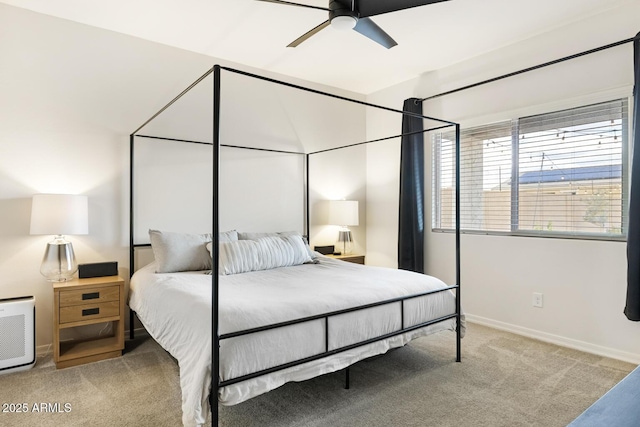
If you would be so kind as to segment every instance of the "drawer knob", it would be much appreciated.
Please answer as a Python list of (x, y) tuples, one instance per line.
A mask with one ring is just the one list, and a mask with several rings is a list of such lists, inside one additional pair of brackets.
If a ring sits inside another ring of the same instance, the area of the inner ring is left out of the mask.
[(87, 309), (83, 309), (82, 312), (82, 316), (85, 316), (99, 314), (99, 307), (96, 308)]
[(91, 292), (93, 293), (88, 293), (82, 294), (82, 300), (86, 300), (99, 299), (100, 295), (100, 293), (98, 292)]

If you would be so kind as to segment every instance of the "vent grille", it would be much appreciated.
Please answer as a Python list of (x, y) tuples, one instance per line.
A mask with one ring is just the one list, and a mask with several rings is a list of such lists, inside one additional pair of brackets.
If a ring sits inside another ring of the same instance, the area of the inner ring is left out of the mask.
[(0, 360), (4, 361), (5, 360), (13, 359), (25, 356), (25, 350), (26, 324), (25, 315), (16, 315), (0, 318)]

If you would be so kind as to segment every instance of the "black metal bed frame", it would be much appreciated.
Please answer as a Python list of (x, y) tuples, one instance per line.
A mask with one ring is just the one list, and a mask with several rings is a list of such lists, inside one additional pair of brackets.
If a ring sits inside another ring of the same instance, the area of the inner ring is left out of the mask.
[[(216, 248), (219, 244), (219, 189), (220, 167), (220, 147), (227, 147), (290, 154), (305, 155), (305, 230), (308, 235), (310, 229), (309, 188), (309, 160), (311, 155), (387, 140), (415, 133), (423, 133), (453, 126), (455, 130), (455, 176), (455, 216), (456, 220), (455, 235), (456, 253), (455, 266), (456, 284), (440, 289), (391, 299), (274, 324), (220, 335), (218, 331), (219, 319), (219, 287), (218, 283), (219, 269), (218, 251), (214, 251), (212, 262), (212, 376), (209, 399), (212, 419), (218, 421), (217, 389), (223, 387), (270, 373), (319, 359), (351, 349), (393, 337), (451, 319), (456, 318), (456, 361), (461, 362), (461, 326), (460, 263), (460, 125), (457, 123), (409, 112), (394, 109), (340, 96), (219, 65), (215, 65), (143, 124), (130, 135), (130, 276), (134, 273), (135, 249), (141, 247), (149, 247), (151, 244), (136, 244), (134, 240), (134, 146), (136, 137), (191, 143), (213, 145), (213, 196), (212, 243)], [(222, 144), (220, 140), (220, 102), (221, 74), (222, 70), (252, 78), (365, 106), (438, 122), (443, 125), (415, 132), (367, 141), (306, 153)], [(315, 355), (223, 381), (219, 378), (219, 355), (220, 341), (227, 339), (312, 321), (324, 318), (325, 326), (325, 352)], [(139, 131), (204, 79), (212, 73), (214, 78), (213, 91), (213, 143), (145, 135), (137, 135)], [(329, 319), (334, 316), (388, 304), (399, 304), (401, 312), (401, 328), (390, 333), (338, 348), (329, 350)], [(404, 307), (405, 301), (455, 289), (456, 301), (455, 313), (410, 326), (404, 326)], [(130, 338), (134, 339), (134, 312), (130, 309)], [(346, 388), (349, 388), (349, 367), (345, 369), (346, 375)]]

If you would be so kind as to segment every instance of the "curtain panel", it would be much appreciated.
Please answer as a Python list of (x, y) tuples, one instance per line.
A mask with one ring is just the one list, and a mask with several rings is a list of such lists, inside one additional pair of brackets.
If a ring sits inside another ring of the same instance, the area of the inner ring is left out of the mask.
[[(424, 273), (424, 244), (425, 210), (424, 203), (425, 199), (424, 184), (424, 134), (423, 119), (403, 114), (402, 125), (400, 177), (399, 218), (398, 251), (398, 268), (417, 272)], [(422, 101), (416, 98), (409, 98), (404, 101), (403, 111), (414, 113), (422, 115)]]
[(633, 93), (634, 97), (633, 104), (632, 137), (633, 141), (629, 209), (629, 219), (627, 241), (627, 257), (628, 265), (626, 306), (624, 312), (628, 319), (634, 321), (640, 321), (640, 126), (640, 33), (638, 33), (633, 43), (634, 49), (634, 86)]

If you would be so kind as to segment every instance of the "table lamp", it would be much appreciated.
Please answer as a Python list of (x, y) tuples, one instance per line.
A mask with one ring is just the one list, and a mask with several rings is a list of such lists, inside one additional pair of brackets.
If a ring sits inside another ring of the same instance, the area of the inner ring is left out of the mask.
[(340, 200), (329, 202), (329, 223), (332, 225), (337, 225), (341, 227), (339, 231), (337, 242), (336, 249), (342, 248), (342, 254), (350, 254), (353, 247), (353, 237), (351, 231), (348, 227), (359, 225), (358, 201)]
[(59, 194), (38, 194), (33, 196), (32, 203), (30, 234), (35, 235), (49, 234), (55, 236), (53, 240), (47, 244), (40, 271), (47, 280), (53, 282), (61, 282), (70, 280), (78, 269), (78, 265), (74, 253), (72, 243), (66, 240), (64, 235), (88, 235), (88, 200), (86, 196)]

